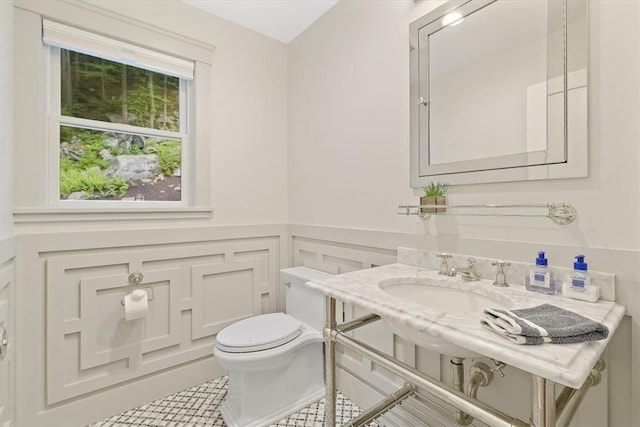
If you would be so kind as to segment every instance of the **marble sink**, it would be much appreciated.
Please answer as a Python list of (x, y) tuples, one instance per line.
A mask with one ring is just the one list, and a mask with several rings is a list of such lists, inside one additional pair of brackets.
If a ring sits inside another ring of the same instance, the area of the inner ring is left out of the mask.
[[(413, 304), (417, 304), (447, 313), (455, 313), (465, 316), (479, 317), (485, 308), (510, 308), (514, 305), (511, 300), (498, 292), (489, 290), (478, 292), (472, 287), (465, 290), (450, 287), (451, 282), (450, 278), (432, 277), (409, 276), (382, 280), (377, 286), (389, 295)], [(477, 353), (456, 345), (446, 340), (442, 339), (439, 335), (417, 330), (406, 325), (401, 322), (385, 317), (383, 319), (396, 335), (400, 336), (416, 344), (445, 355), (461, 357), (476, 357)]]
[[(625, 313), (624, 307), (612, 301), (601, 300), (595, 303), (567, 299), (559, 295), (546, 295), (527, 291), (521, 283), (513, 283), (504, 289), (493, 286), (493, 268), (488, 260), (477, 257), (481, 281), (465, 282), (459, 277), (438, 276), (436, 255), (408, 252), (404, 247), (398, 253), (413, 263), (415, 258), (424, 265), (413, 265), (402, 262), (343, 274), (321, 281), (310, 281), (304, 285), (325, 295), (379, 315), (396, 334), (416, 344), (445, 355), (465, 357), (483, 356), (495, 359), (527, 372), (573, 388), (579, 388), (606, 347)], [(551, 304), (581, 314), (609, 327), (610, 334), (606, 340), (564, 345), (545, 344), (534, 346), (517, 345), (483, 328), (480, 323), (485, 308), (526, 308), (545, 303)], [(613, 291), (613, 275), (601, 277), (592, 271), (592, 279), (599, 280), (602, 295), (611, 295)], [(524, 277), (527, 265), (512, 262), (511, 278)], [(453, 259), (454, 265), (464, 265), (467, 256)]]

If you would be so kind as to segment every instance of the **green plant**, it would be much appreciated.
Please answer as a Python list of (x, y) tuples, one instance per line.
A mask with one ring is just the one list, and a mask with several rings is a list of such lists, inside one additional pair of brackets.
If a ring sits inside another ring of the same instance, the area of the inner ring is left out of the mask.
[(128, 189), (128, 185), (124, 179), (120, 177), (116, 177), (108, 181), (105, 186), (103, 191), (101, 193), (103, 197), (106, 196), (118, 197), (123, 198), (126, 194)]
[(123, 197), (126, 193), (128, 189), (127, 183), (121, 177), (109, 178), (94, 170), (80, 170), (71, 168), (66, 170), (61, 170), (60, 175), (60, 195), (65, 198), (74, 192), (82, 191), (89, 197), (93, 197), (95, 192), (99, 192), (103, 196)]
[(173, 175), (174, 171), (181, 166), (181, 149), (179, 141), (168, 141), (158, 145), (158, 150), (157, 154), (162, 172), (165, 176)]
[(82, 185), (82, 189), (88, 195), (92, 196), (95, 191), (102, 192), (108, 181), (108, 178), (107, 178), (99, 172), (92, 170), (87, 170), (83, 175)]
[(433, 197), (444, 196), (447, 191), (450, 184), (446, 183), (435, 182), (430, 182), (429, 185), (423, 188), (424, 195), (428, 197)]

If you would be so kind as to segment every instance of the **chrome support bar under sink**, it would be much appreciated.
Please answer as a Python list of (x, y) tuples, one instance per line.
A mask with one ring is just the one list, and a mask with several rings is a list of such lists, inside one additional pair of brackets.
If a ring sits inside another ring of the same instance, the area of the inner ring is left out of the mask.
[(552, 381), (536, 375), (532, 375), (532, 415), (529, 423), (511, 416), (425, 375), (414, 368), (401, 362), (374, 348), (349, 336), (345, 333), (378, 320), (379, 316), (370, 314), (338, 326), (336, 322), (336, 299), (326, 296), (326, 321), (324, 330), (325, 346), (325, 364), (326, 392), (325, 423), (327, 427), (336, 427), (336, 345), (338, 344), (359, 354), (404, 379), (407, 384), (347, 425), (357, 427), (379, 416), (396, 406), (401, 400), (414, 394), (417, 389), (432, 397), (443, 400), (472, 417), (493, 427), (566, 427), (570, 422), (575, 412), (589, 388), (598, 384), (600, 380), (600, 373), (605, 367), (604, 362), (600, 359), (583, 385), (579, 390), (565, 387), (556, 400), (555, 385)]

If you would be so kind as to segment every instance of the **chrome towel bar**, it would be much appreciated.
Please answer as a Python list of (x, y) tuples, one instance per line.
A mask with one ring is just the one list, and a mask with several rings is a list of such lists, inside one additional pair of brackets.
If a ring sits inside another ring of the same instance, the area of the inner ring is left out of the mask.
[[(500, 216), (547, 217), (557, 224), (564, 225), (572, 223), (577, 217), (577, 211), (571, 204), (564, 202), (558, 203), (551, 202), (544, 204), (467, 204), (455, 205), (451, 204), (443, 205), (399, 205), (400, 215), (417, 215), (426, 220), (432, 215), (456, 215), (479, 216)], [(510, 212), (506, 213), (484, 212), (472, 212), (468, 213), (458, 212), (441, 212), (448, 208), (453, 209), (541, 209), (546, 209), (546, 213), (530, 212)], [(437, 208), (440, 212), (422, 212), (426, 207), (433, 210)]]

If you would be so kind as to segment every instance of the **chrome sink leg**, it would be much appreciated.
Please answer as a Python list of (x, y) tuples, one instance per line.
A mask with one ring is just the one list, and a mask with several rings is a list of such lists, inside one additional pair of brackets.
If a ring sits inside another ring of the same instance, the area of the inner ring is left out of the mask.
[(326, 389), (325, 410), (325, 426), (330, 427), (335, 427), (336, 423), (336, 386), (335, 382), (336, 378), (335, 353), (335, 349), (336, 343), (332, 336), (332, 332), (336, 329), (336, 300), (331, 297), (326, 297), (326, 318), (324, 331), (325, 349), (325, 385)]
[(538, 376), (532, 376), (532, 410), (531, 427), (555, 427), (556, 423), (555, 385), (553, 382)]

